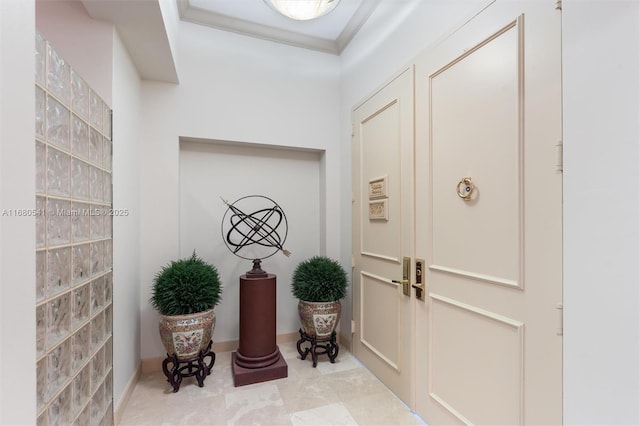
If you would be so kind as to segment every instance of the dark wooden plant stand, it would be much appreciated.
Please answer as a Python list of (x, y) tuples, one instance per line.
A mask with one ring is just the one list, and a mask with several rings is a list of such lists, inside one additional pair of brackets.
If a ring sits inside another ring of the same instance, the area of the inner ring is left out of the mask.
[[(167, 354), (167, 357), (163, 360), (162, 368), (168, 382), (172, 385), (174, 393), (178, 391), (183, 378), (195, 376), (199, 386), (203, 388), (205, 379), (210, 373), (215, 361), (215, 353), (211, 351), (212, 339), (205, 350), (201, 350), (197, 356), (183, 360), (179, 360), (176, 354)], [(210, 358), (209, 363), (205, 362), (205, 358)], [(171, 369), (167, 368), (170, 363), (172, 365)]]
[[(334, 330), (329, 337), (323, 337), (319, 338), (316, 336), (308, 336), (302, 329), (298, 329), (301, 337), (297, 342), (297, 348), (302, 360), (305, 360), (307, 355), (311, 352), (314, 369), (317, 365), (318, 355), (327, 354), (331, 363), (335, 363), (339, 350), (339, 347), (336, 341), (336, 333)], [(310, 342), (310, 347), (302, 349), (302, 345), (306, 342)], [(321, 348), (320, 352), (317, 348)]]

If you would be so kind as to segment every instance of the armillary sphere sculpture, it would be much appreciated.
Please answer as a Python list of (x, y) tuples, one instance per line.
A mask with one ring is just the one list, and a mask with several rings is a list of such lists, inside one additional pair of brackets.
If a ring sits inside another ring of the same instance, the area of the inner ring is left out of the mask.
[(283, 248), (288, 232), (288, 225), (285, 213), (277, 203), (268, 197), (257, 195), (251, 195), (239, 199), (231, 204), (227, 200), (221, 199), (228, 207), (222, 221), (222, 233), (224, 241), (231, 252), (237, 256), (249, 260), (261, 260), (272, 256), (279, 251), (288, 256), (292, 253)]
[(288, 233), (288, 226), (286, 216), (278, 204), (267, 196), (251, 195), (239, 199), (232, 203), (222, 199), (228, 207), (222, 219), (222, 234), (224, 242), (232, 253), (241, 258), (253, 261), (253, 269), (240, 277), (240, 326), (238, 351), (232, 353), (232, 373), (235, 386), (239, 386), (287, 377), (288, 367), (276, 344), (276, 276), (261, 270), (261, 260), (268, 258), (280, 251), (288, 257), (291, 253), (283, 247)]

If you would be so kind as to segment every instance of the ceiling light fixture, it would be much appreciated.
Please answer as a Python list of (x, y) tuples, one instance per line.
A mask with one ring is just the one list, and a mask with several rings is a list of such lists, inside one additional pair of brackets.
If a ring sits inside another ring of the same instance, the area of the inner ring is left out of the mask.
[(283, 15), (295, 20), (308, 20), (317, 18), (326, 14), (336, 7), (340, 0), (264, 0), (267, 4)]

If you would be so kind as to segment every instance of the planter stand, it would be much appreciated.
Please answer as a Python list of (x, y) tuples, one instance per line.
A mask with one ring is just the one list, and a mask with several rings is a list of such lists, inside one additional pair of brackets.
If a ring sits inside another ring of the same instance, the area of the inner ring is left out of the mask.
[[(215, 353), (211, 351), (212, 341), (210, 340), (207, 349), (200, 351), (197, 356), (183, 360), (179, 360), (176, 354), (167, 355), (162, 364), (162, 368), (168, 382), (172, 385), (174, 393), (178, 391), (183, 378), (195, 376), (198, 383), (199, 387), (203, 387), (205, 378), (210, 374), (215, 361)], [(207, 357), (211, 358), (208, 363), (204, 362)], [(172, 365), (171, 369), (167, 368), (170, 363)]]
[[(318, 355), (327, 354), (331, 363), (335, 363), (339, 350), (339, 346), (336, 341), (336, 333), (334, 330), (330, 336), (326, 337), (308, 336), (302, 329), (298, 329), (301, 337), (297, 344), (297, 348), (302, 360), (305, 360), (307, 355), (311, 352), (314, 369), (317, 365)], [(306, 342), (310, 342), (310, 347), (302, 349), (302, 345)], [(319, 344), (318, 342), (325, 343), (327, 344)], [(317, 350), (321, 347), (321, 351)]]

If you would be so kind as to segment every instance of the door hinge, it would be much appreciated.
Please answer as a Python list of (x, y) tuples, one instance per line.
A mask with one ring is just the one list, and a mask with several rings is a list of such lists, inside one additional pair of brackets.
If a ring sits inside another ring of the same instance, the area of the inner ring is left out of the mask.
[(555, 5), (555, 9), (558, 10), (562, 10), (562, 0), (556, 0)]
[(559, 319), (559, 326), (556, 331), (557, 336), (563, 336), (563, 304), (559, 302), (556, 306), (557, 311), (558, 309)]
[(355, 334), (356, 330), (356, 322), (353, 320), (351, 320), (351, 334)]
[(561, 140), (557, 142), (556, 147), (556, 172), (561, 173), (563, 172), (563, 141)]

